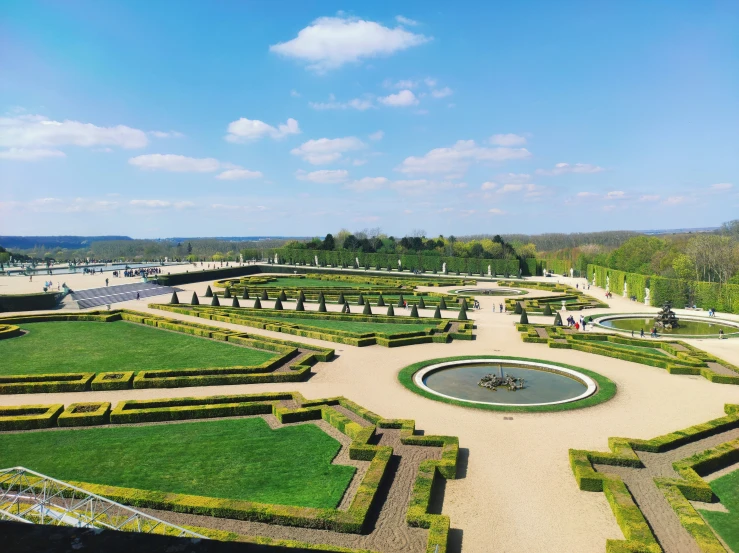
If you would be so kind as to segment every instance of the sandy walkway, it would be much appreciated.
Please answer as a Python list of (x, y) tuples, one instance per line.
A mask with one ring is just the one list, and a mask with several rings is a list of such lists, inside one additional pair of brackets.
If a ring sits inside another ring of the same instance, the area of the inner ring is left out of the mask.
[[(127, 390), (123, 391), (0, 396), (0, 404), (12, 405), (101, 399), (112, 401), (135, 398), (172, 397), (256, 392), (270, 390), (300, 390), (308, 399), (343, 395), (385, 417), (413, 418), (426, 433), (459, 435), (461, 478), (446, 484), (443, 512), (452, 518), (452, 543), (461, 543), (465, 553), (554, 553), (588, 553), (604, 551), (606, 538), (624, 539), (603, 494), (579, 492), (568, 462), (568, 449), (606, 450), (608, 436), (649, 438), (722, 416), (724, 403), (739, 403), (739, 386), (712, 384), (701, 377), (668, 375), (664, 370), (577, 351), (552, 349), (542, 344), (524, 344), (513, 326), (518, 317), (491, 312), (502, 298), (479, 296), (482, 309), (468, 313), (477, 322), (476, 341), (455, 341), (449, 344), (425, 344), (391, 349), (375, 346), (360, 348), (313, 340), (303, 341), (336, 348), (338, 359), (314, 367), (315, 374), (308, 382), (177, 389)], [(397, 381), (397, 371), (411, 363), (437, 357), (494, 353), (563, 362), (598, 372), (616, 382), (620, 389), (613, 400), (590, 409), (550, 414), (505, 414), (458, 407), (425, 399), (403, 388)], [(691, 342), (739, 365), (739, 340), (700, 340)], [(612, 312), (657, 311), (616, 296), (611, 300)], [(184, 300), (195, 290), (203, 293), (208, 283), (185, 285)], [(115, 305), (141, 310), (143, 301)], [(280, 337), (280, 334), (248, 328), (246, 332)], [(602, 299), (603, 291), (593, 288), (585, 292)], [(531, 322), (550, 322), (550, 318), (531, 316)], [(213, 326), (229, 326), (212, 321)]]

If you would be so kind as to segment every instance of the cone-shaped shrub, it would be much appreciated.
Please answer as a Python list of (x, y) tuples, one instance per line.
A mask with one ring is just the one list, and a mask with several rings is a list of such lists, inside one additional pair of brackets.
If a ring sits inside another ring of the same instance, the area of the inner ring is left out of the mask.
[(460, 310), (458, 317), (458, 321), (459, 320), (465, 321), (468, 320), (467, 315), (465, 310)]
[(263, 290), (261, 294), (261, 299), (264, 300), (268, 300), (269, 298), (266, 290)]
[(204, 295), (204, 296), (209, 298), (213, 296), (212, 290), (209, 284), (208, 286)]
[(424, 308), (426, 307), (425, 304), (423, 297), (419, 297), (418, 307), (420, 308)]
[(255, 309), (261, 309), (262, 307), (261, 302), (259, 298), (256, 298), (253, 307)]
[(325, 304), (325, 300), (322, 298), (319, 303), (318, 310), (318, 312), (327, 312), (326, 306)]
[(298, 311), (305, 311), (304, 305), (302, 299), (298, 298), (298, 299), (295, 310)]
[(383, 307), (385, 306), (385, 302), (383, 297), (381, 293), (378, 297), (377, 302), (377, 306), (379, 307)]
[(343, 310), (344, 313), (351, 313), (350, 307), (348, 302), (345, 302)]
[(213, 295), (212, 298), (211, 302), (211, 306), (220, 306), (220, 303), (217, 295)]
[(180, 303), (177, 294), (175, 290), (172, 295), (169, 303), (175, 305)]
[(523, 309), (521, 303), (522, 302), (516, 302), (514, 310), (515, 315), (516, 314), (521, 314)]
[(357, 305), (365, 305), (365, 301), (364, 297), (362, 293), (360, 293), (357, 301)]
[(434, 313), (433, 318), (440, 319), (441, 317), (441, 312), (439, 307), (437, 306)]
[(249, 295), (247, 287), (246, 289), (245, 287), (242, 295), (242, 299), (249, 299)]
[(520, 319), (520, 324), (529, 324), (528, 318), (527, 314), (525, 310), (522, 310), (521, 316)]
[(240, 304), (237, 297), (235, 296), (234, 295), (232, 303), (232, 307), (236, 308), (240, 308)]
[(229, 299), (232, 297), (230, 287), (226, 287), (223, 295), (224, 299)]
[(318, 303), (325, 302), (325, 298), (323, 293), (321, 290), (318, 295)]
[(460, 311), (465, 312), (467, 311), (467, 303), (465, 299), (463, 299), (460, 306)]
[(199, 300), (197, 294), (194, 292), (193, 292), (191, 300), (191, 305), (199, 305)]
[(397, 306), (400, 307), (404, 307), (404, 301), (403, 294), (400, 294), (399, 299)]
[(278, 299), (282, 301), (286, 301), (287, 299), (286, 295), (284, 291), (285, 290), (281, 290), (278, 296)]
[(557, 312), (555, 316), (554, 322), (554, 326), (562, 326), (562, 321), (561, 316), (559, 312)]
[(366, 315), (372, 315), (372, 313), (369, 300), (364, 305), (363, 314)]
[(337, 300), (337, 304), (345, 304), (346, 302), (343, 293), (340, 293)]
[(445, 310), (447, 310), (448, 309), (444, 298), (442, 297), (440, 300), (439, 304), (439, 308)]
[(550, 306), (549, 303), (546, 303), (544, 308), (543, 311), (543, 315), (547, 316), (551, 316), (553, 314)]
[(281, 299), (278, 297), (275, 301), (274, 309), (277, 310), (283, 310), (283, 307)]
[(418, 318), (419, 317), (417, 308), (415, 304), (411, 307), (410, 317), (414, 318)]
[(305, 295), (303, 291), (301, 290), (300, 290), (298, 295), (298, 299), (304, 301), (306, 300)]
[(387, 316), (393, 316), (395, 315), (394, 310), (394, 308), (392, 304), (390, 304), (388, 305)]

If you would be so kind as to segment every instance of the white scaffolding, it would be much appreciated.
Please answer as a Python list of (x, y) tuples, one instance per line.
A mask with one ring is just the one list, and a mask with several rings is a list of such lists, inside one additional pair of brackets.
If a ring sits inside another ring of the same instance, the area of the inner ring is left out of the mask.
[(95, 528), (183, 537), (208, 539), (192, 531), (172, 524), (129, 507), (89, 492), (83, 489), (22, 467), (0, 469), (0, 520), (10, 520), (20, 522), (84, 528)]

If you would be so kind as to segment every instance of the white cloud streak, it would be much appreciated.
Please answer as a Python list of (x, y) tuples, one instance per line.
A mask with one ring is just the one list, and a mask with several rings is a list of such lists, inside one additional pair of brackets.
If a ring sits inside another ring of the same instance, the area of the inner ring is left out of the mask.
[(290, 135), (301, 133), (297, 120), (290, 118), (284, 123), (275, 127), (259, 120), (253, 120), (243, 117), (228, 124), (227, 133), (225, 139), (230, 142), (237, 143), (243, 143), (258, 140), (268, 136), (274, 139), (280, 139)]
[(536, 174), (548, 176), (556, 176), (573, 173), (580, 174), (592, 174), (601, 172), (605, 170), (604, 168), (596, 165), (579, 163), (574, 164), (564, 163), (557, 163), (553, 169), (546, 170), (544, 169), (537, 169)]
[(407, 107), (416, 105), (420, 102), (411, 90), (405, 89), (395, 94), (391, 94), (385, 97), (378, 98), (378, 101), (384, 105), (392, 107)]
[(406, 158), (396, 170), (406, 174), (434, 173), (452, 175), (460, 175), (464, 173), (472, 162), (500, 162), (510, 160), (530, 158), (530, 152), (524, 148), (511, 148), (501, 147), (491, 148), (479, 146), (472, 140), (459, 140), (453, 147), (439, 148), (430, 151), (422, 157), (413, 156)]
[(314, 165), (319, 165), (334, 162), (340, 159), (344, 153), (362, 149), (366, 146), (362, 141), (355, 137), (345, 137), (333, 139), (323, 138), (310, 140), (304, 143), (300, 146), (291, 150), (291, 154), (301, 157), (305, 161)]

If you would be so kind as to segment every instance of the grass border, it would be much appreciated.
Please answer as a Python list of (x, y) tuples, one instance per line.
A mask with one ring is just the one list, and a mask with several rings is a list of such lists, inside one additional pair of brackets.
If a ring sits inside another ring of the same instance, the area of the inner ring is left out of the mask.
[[(631, 331), (606, 326), (596, 322), (597, 319), (606, 317), (613, 318), (641, 318), (642, 315), (645, 318), (653, 318), (657, 313), (640, 313), (615, 313), (588, 315), (593, 318), (593, 325), (601, 329), (624, 335), (629, 334)], [(680, 334), (670, 335), (658, 333), (659, 337), (666, 339), (676, 340), (691, 339), (720, 339), (718, 334), (712, 335), (700, 335)], [(725, 335), (723, 339), (739, 338), (739, 327), (734, 326), (737, 321), (713, 318), (718, 323), (730, 323), (726, 325), (737, 329), (736, 331)], [(684, 315), (685, 318), (696, 322), (702, 322), (700, 317), (696, 317), (689, 315)]]
[(402, 369), (398, 374), (398, 379), (403, 386), (414, 393), (433, 400), (457, 406), (490, 411), (529, 413), (566, 411), (594, 406), (606, 402), (615, 396), (618, 387), (613, 381), (597, 373), (571, 365), (545, 360), (519, 357), (493, 355), (498, 358), (508, 360), (531, 362), (542, 362), (574, 370), (592, 378), (598, 384), (598, 389), (593, 395), (578, 401), (563, 404), (544, 406), (506, 406), (483, 404), (473, 404), (446, 398), (430, 393), (416, 386), (413, 380), (415, 373), (427, 366), (439, 363), (462, 360), (468, 360), (487, 359), (494, 356), (489, 354), (487, 355), (474, 355), (439, 358), (417, 362)]

